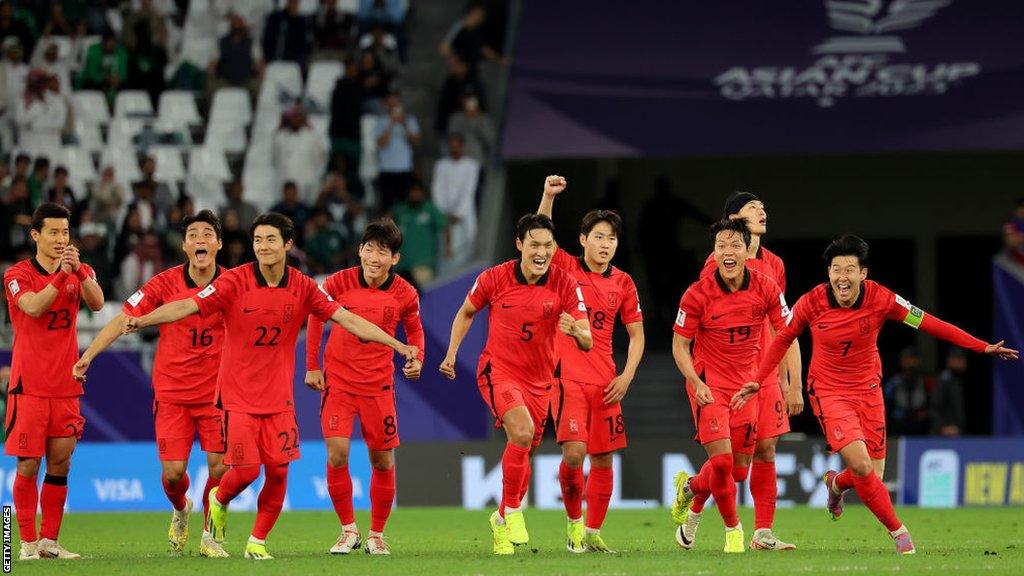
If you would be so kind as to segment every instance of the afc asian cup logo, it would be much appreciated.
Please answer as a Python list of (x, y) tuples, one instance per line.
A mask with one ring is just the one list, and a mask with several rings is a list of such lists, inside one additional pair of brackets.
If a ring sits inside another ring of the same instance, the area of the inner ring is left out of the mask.
[(542, 304), (542, 312), (543, 318), (547, 319), (552, 317), (554, 312), (554, 303), (549, 301)]
[(834, 30), (857, 34), (853, 36), (838, 36), (830, 38), (813, 49), (815, 54), (834, 53), (904, 53), (906, 49), (901, 38), (890, 33), (917, 27), (944, 7), (950, 5), (953, 0), (868, 0), (825, 0), (829, 24)]

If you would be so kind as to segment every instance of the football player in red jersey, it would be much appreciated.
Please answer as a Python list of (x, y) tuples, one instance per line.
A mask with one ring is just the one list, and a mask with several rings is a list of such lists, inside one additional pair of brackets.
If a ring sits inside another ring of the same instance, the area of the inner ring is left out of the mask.
[(287, 265), (287, 254), (293, 244), (294, 230), (291, 220), (281, 214), (269, 213), (256, 217), (250, 229), (257, 261), (228, 270), (196, 295), (170, 302), (141, 317), (126, 316), (122, 329), (126, 334), (147, 326), (175, 322), (198, 312), (202, 317), (224, 314), (225, 338), (217, 384), (217, 403), (223, 408), (226, 452), (224, 463), (230, 467), (217, 487), (210, 490), (208, 528), (216, 542), (224, 541), (228, 503), (258, 478), (261, 465), (266, 479), (259, 495), (256, 522), (245, 549), (245, 558), (270, 559), (265, 540), (280, 514), (285, 498), (288, 464), (299, 457), (299, 433), (294, 411), (293, 389), (295, 344), (306, 317), (313, 313), (323, 320), (333, 320), (360, 338), (391, 346), (410, 361), (419, 354), (415, 347), (402, 344), (376, 326), (333, 302), (309, 277)]
[[(562, 445), (563, 458), (558, 472), (567, 517), (567, 549), (572, 552), (612, 552), (599, 535), (614, 487), (613, 458), (615, 451), (626, 447), (625, 424), (620, 403), (634, 378), (644, 350), (643, 318), (635, 285), (630, 275), (610, 264), (616, 253), (622, 225), (621, 217), (613, 211), (592, 210), (583, 217), (579, 240), (584, 252), (580, 257), (572, 257), (563, 249), (556, 249), (552, 264), (566, 270), (580, 283), (595, 345), (588, 351), (579, 350), (573, 339), (566, 336), (556, 338), (558, 386), (552, 392), (552, 408), (558, 442)], [(617, 375), (612, 353), (612, 336), (616, 318), (621, 318), (629, 337), (627, 357), (622, 373)], [(551, 217), (555, 197), (566, 188), (568, 182), (562, 176), (547, 176), (538, 213)], [(582, 504), (584, 494), (583, 461), (589, 453), (591, 466), (585, 489), (588, 508), (584, 524)]]
[[(744, 552), (743, 530), (736, 514), (736, 482), (746, 475), (755, 447), (757, 437), (758, 409), (756, 400), (739, 409), (731, 409), (730, 400), (758, 367), (762, 330), (779, 331), (788, 323), (790, 313), (778, 284), (770, 277), (745, 266), (752, 235), (744, 219), (718, 221), (711, 228), (718, 271), (700, 279), (688, 288), (682, 298), (674, 328), (673, 355), (686, 382), (699, 440), (710, 457), (699, 473), (690, 479), (684, 471), (676, 475), (677, 497), (672, 509), (673, 518), (678, 525), (675, 538), (681, 547), (690, 549), (694, 540), (682, 530), (694, 496), (710, 493), (714, 495), (725, 524), (725, 552)], [(693, 356), (700, 359), (701, 374), (694, 367)]]
[[(388, 555), (391, 551), (382, 534), (395, 496), (394, 448), (399, 445), (394, 379), (393, 351), (386, 346), (361, 341), (349, 332), (332, 329), (325, 351), (324, 370), (320, 369), (320, 346), (324, 324), (313, 315), (308, 320), (306, 351), (306, 385), (322, 392), (320, 415), (322, 430), (327, 448), (326, 474), (328, 491), (342, 526), (342, 533), (330, 550), (331, 554), (347, 554), (361, 545), (352, 504), (352, 482), (348, 468), (349, 447), (354, 418), (358, 415), (373, 469), (370, 483), (371, 523), (365, 550), (371, 555)], [(360, 265), (339, 271), (326, 279), (321, 288), (346, 309), (372, 322), (393, 336), (399, 324), (403, 325), (408, 341), (419, 350), (419, 356), (402, 369), (406, 379), (419, 379), (424, 351), (424, 334), (420, 316), (419, 297), (414, 287), (391, 270), (398, 263), (403, 240), (401, 230), (388, 218), (367, 224), (359, 245)]]
[[(188, 520), (194, 504), (186, 495), (190, 485), (187, 467), (191, 449), (197, 433), (201, 449), (207, 453), (208, 476), (203, 491), (203, 505), (205, 509), (209, 492), (219, 481), (225, 471), (222, 411), (215, 406), (216, 384), (224, 338), (223, 314), (204, 317), (192, 316), (159, 327), (160, 334), (152, 374), (154, 394), (153, 413), (164, 491), (174, 510), (168, 535), (171, 552), (181, 553), (188, 541)], [(181, 221), (182, 249), (187, 259), (185, 264), (173, 267), (153, 277), (124, 303), (121, 313), (102, 329), (74, 367), (74, 377), (84, 382), (91, 361), (118, 339), (126, 316), (141, 317), (167, 302), (195, 295), (216, 279), (224, 270), (216, 264), (216, 256), (221, 246), (221, 226), (218, 217), (208, 209), (187, 217)], [(227, 554), (205, 529), (199, 547), (200, 556), (223, 557)]]
[[(759, 391), (758, 404), (757, 442), (749, 475), (750, 491), (754, 501), (755, 517), (755, 530), (750, 543), (752, 550), (793, 550), (797, 546), (777, 539), (772, 530), (776, 508), (777, 478), (775, 466), (775, 448), (780, 436), (790, 431), (789, 418), (802, 412), (804, 405), (801, 382), (802, 366), (798, 344), (793, 343), (793, 354), (787, 355), (787, 363), (777, 372), (770, 373), (764, 387)], [(786, 287), (785, 267), (781, 258), (763, 246), (761, 240), (767, 229), (768, 216), (763, 202), (751, 192), (736, 191), (725, 202), (724, 217), (728, 219), (744, 219), (752, 236), (745, 266), (774, 278), (784, 295)], [(707, 496), (702, 495), (695, 498), (682, 529), (686, 540), (693, 542)], [(713, 252), (708, 256), (701, 276), (713, 275), (718, 268)], [(765, 354), (772, 338), (768, 329), (761, 334), (760, 353)], [(745, 471), (736, 477), (738, 483), (748, 476)], [(695, 358), (696, 371), (701, 372), (700, 358)]]
[(490, 516), (494, 554), (514, 555), (514, 545), (527, 543), (529, 538), (522, 511), (521, 500), (530, 476), (530, 455), (540, 442), (548, 414), (555, 362), (555, 338), (558, 331), (573, 338), (580, 349), (590, 350), (593, 342), (581, 289), (569, 273), (550, 264), (555, 251), (554, 225), (546, 215), (527, 214), (516, 225), (516, 246), (522, 257), (487, 269), (480, 274), (454, 319), (447, 353), (439, 370), (451, 379), (455, 379), (457, 352), (477, 312), (489, 305), (487, 343), (478, 363), (477, 380), (481, 394), (496, 420), (496, 426), (504, 427), (508, 440), (502, 460), (503, 495), (498, 510)]
[[(72, 377), (71, 370), (78, 358), (77, 319), (81, 300), (94, 312), (103, 308), (104, 298), (91, 267), (80, 262), (78, 249), (71, 244), (69, 231), (70, 213), (64, 206), (45, 202), (34, 211), (29, 234), (36, 245), (35, 256), (11, 266), (4, 275), (8, 312), (14, 330), (14, 342), (5, 427), (6, 431), (5, 454), (17, 457), (17, 468), (12, 489), (21, 541), (19, 559), (26, 560), (44, 558), (74, 559), (80, 556), (63, 548), (58, 541), (66, 497), (71, 457), (85, 424), (78, 399), (83, 393), (82, 385)], [(36, 478), (44, 455), (46, 459), (46, 471), (40, 492)], [(37, 506), (42, 510), (41, 526), (37, 534), (36, 523)]]
[(843, 512), (843, 492), (851, 488), (891, 534), (899, 554), (913, 554), (915, 549), (907, 528), (899, 521), (882, 480), (885, 461), (885, 412), (881, 387), (881, 365), (876, 338), (886, 321), (902, 322), (966, 349), (1007, 360), (1019, 358), (1018, 351), (1005, 347), (1003, 341), (989, 344), (923, 311), (882, 285), (867, 279), (868, 244), (856, 236), (846, 235), (835, 239), (827, 248), (824, 254), (829, 279), (800, 298), (794, 308), (792, 322), (773, 342), (762, 362), (754, 381), (748, 383), (734, 396), (733, 405), (740, 406), (756, 392), (786, 348), (802, 332), (810, 326), (813, 344), (807, 383), (809, 403), (825, 434), (830, 450), (841, 455), (847, 466), (842, 472), (829, 471), (823, 477), (829, 493), (828, 509), (835, 521)]

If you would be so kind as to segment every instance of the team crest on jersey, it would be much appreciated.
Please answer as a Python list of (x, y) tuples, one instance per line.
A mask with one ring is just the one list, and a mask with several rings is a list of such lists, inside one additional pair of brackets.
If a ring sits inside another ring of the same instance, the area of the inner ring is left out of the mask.
[(542, 304), (542, 314), (543, 318), (548, 319), (553, 315), (554, 309), (554, 303), (549, 301)]
[(240, 462), (244, 460), (244, 445), (241, 443), (235, 443), (232, 447), (232, 454), (233, 458), (236, 462)]
[(861, 318), (859, 328), (861, 335), (866, 335), (870, 333), (871, 329), (871, 324), (870, 319), (866, 318)]
[(617, 310), (619, 303), (619, 292), (609, 292), (607, 298), (608, 306), (610, 310)]
[(709, 425), (709, 429), (711, 433), (717, 433), (719, 430), (719, 423), (717, 418), (714, 418), (710, 420)]
[(167, 449), (166, 439), (160, 439), (158, 442), (158, 452), (161, 454), (165, 454)]
[(383, 310), (383, 324), (390, 324), (394, 319), (396, 311), (394, 307), (390, 306), (385, 306)]
[(292, 320), (293, 316), (294, 309), (294, 305), (290, 304), (285, 304), (283, 311), (283, 322), (288, 323)]
[(337, 431), (339, 424), (339, 417), (336, 415), (332, 415), (329, 417), (328, 428), (331, 431)]
[(752, 319), (757, 320), (763, 317), (765, 313), (763, 306), (759, 305), (752, 305), (751, 309)]
[(579, 431), (579, 426), (578, 421), (574, 418), (570, 418), (568, 423), (569, 425), (570, 432), (574, 433), (578, 433)]
[(841, 427), (837, 425), (834, 430), (834, 434), (835, 439), (840, 441), (844, 439), (845, 435)]

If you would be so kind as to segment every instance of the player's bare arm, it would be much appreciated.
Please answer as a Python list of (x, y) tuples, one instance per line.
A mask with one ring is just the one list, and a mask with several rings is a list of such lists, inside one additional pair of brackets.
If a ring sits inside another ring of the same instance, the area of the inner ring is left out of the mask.
[(379, 327), (367, 320), (341, 307), (332, 315), (331, 320), (361, 339), (386, 345), (397, 351), (408, 361), (417, 357), (418, 353), (417, 347), (404, 344), (389, 335)]
[(457, 312), (453, 321), (448, 349), (446, 355), (439, 368), (440, 372), (449, 378), (454, 380), (456, 376), (455, 368), (458, 350), (464, 338), (471, 326), (477, 310), (467, 297), (459, 311)]
[(86, 378), (86, 373), (93, 359), (116, 341), (122, 335), (122, 328), (127, 316), (122, 312), (105, 325), (90, 344), (88, 348), (84, 351), (79, 360), (73, 367), (73, 377), (77, 380), (85, 382)]
[[(802, 391), (802, 357), (797, 339), (792, 342), (783, 363), (786, 367), (787, 377), (785, 381), (787, 384), (783, 391), (785, 400), (787, 405), (787, 412), (789, 416), (794, 416), (800, 414), (804, 408), (804, 401)], [(781, 385), (784, 380), (780, 380)]]
[(588, 351), (593, 347), (593, 341), (588, 320), (584, 319), (577, 320), (567, 313), (563, 312), (560, 317), (559, 322), (559, 328), (561, 332), (573, 338), (576, 342), (577, 347), (581, 350)]
[(325, 387), (325, 381), (323, 373), (319, 368), (312, 370), (307, 370), (304, 379), (304, 383), (313, 390), (322, 391)]
[(694, 367), (690, 347), (692, 340), (676, 333), (673, 335), (672, 348), (673, 357), (676, 363), (677, 367), (686, 379), (687, 385), (691, 386), (694, 390), (696, 400), (699, 406), (703, 406), (715, 402), (710, 389), (698, 376)]
[(163, 324), (180, 320), (188, 316), (199, 312), (198, 304), (191, 298), (186, 298), (164, 304), (149, 314), (137, 318), (125, 316), (122, 323), (122, 334), (134, 333), (145, 327)]
[(566, 189), (567, 185), (567, 181), (564, 177), (556, 175), (551, 175), (546, 177), (544, 184), (544, 189), (542, 197), (537, 213), (551, 218), (553, 213), (553, 206), (554, 198)]
[(17, 302), (18, 307), (29, 317), (36, 318), (40, 317), (53, 303), (59, 292), (54, 284), (50, 284), (38, 292), (25, 292)]
[(629, 339), (626, 362), (621, 373), (617, 376), (605, 387), (603, 400), (605, 404), (613, 404), (622, 400), (626, 394), (630, 385), (635, 377), (636, 371), (642, 358), (645, 346), (645, 334), (642, 322), (634, 322), (625, 325)]

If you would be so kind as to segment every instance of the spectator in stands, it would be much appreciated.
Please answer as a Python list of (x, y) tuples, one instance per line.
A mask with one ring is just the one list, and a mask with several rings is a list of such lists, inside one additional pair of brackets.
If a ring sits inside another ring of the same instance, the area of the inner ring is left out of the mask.
[(890, 435), (924, 435), (930, 431), (930, 392), (934, 385), (933, 380), (920, 369), (920, 358), (915, 348), (909, 347), (900, 352), (900, 372), (888, 378), (883, 386)]
[(481, 58), (507, 65), (508, 59), (502, 57), (499, 51), (487, 44), (482, 28), (487, 16), (485, 6), (474, 4), (469, 7), (461, 18), (450, 28), (439, 49), (443, 56), (447, 56), (452, 53), (458, 54), (468, 64), (471, 75), (476, 75), (478, 63)]
[(383, 108), (383, 101), (390, 91), (391, 75), (386, 72), (374, 53), (367, 51), (359, 54), (359, 81), (363, 88), (363, 107), (365, 112), (372, 113), (379, 113)]
[(156, 180), (156, 174), (157, 168), (156, 159), (152, 156), (147, 155), (142, 160), (140, 164), (140, 171), (142, 176), (141, 181), (148, 184), (151, 192), (151, 200), (161, 222), (169, 209), (177, 203), (178, 199), (170, 187), (168, 183)]
[[(85, 26), (83, 22), (67, 18), (64, 8), (64, 2), (56, 1), (51, 4), (49, 13), (42, 31), (42, 36), (45, 38), (52, 35), (57, 36), (78, 37), (85, 33)], [(72, 4), (78, 4), (78, 2), (69, 2)]]
[[(225, 261), (224, 266), (231, 267), (253, 259), (252, 244), (247, 233), (248, 225), (242, 225), (239, 215), (233, 208), (225, 208), (221, 213), (222, 226), (223, 228), (222, 237), (223, 243), (226, 249), (230, 246), (237, 243), (240, 248), (238, 255), (229, 261), (237, 263), (230, 266)], [(226, 251), (220, 254), (227, 254), (227, 249)]]
[(357, 171), (361, 156), (361, 126), (360, 121), (364, 96), (364, 89), (358, 78), (359, 69), (355, 60), (350, 58), (345, 61), (345, 73), (336, 82), (331, 99), (331, 116), (329, 130), (331, 141), (331, 156), (344, 155), (348, 167)]
[(385, 72), (393, 76), (398, 72), (401, 62), (397, 48), (397, 41), (394, 36), (386, 32), (384, 26), (378, 23), (373, 26), (370, 32), (362, 36), (359, 41), (359, 50), (373, 52)]
[(386, 31), (394, 35), (397, 41), (399, 53), (402, 62), (407, 61), (407, 42), (404, 27), (405, 13), (407, 4), (401, 0), (360, 0), (359, 5), (358, 18), (360, 29), (360, 34), (364, 34), (375, 25), (381, 24)]
[(217, 256), (224, 258), (221, 261), (223, 266), (227, 268), (234, 268), (252, 260), (247, 257), (247, 244), (251, 246), (251, 242), (241, 239), (236, 238), (224, 241), (224, 251)]
[(33, 210), (29, 201), (29, 195), (26, 178), (14, 175), (6, 191), (0, 199), (0, 256), (4, 260), (8, 260), (17, 247), (29, 244), (29, 231)]
[(132, 252), (140, 241), (142, 237), (147, 231), (143, 226), (141, 214), (137, 206), (129, 205), (120, 229), (114, 248), (114, 264), (115, 270), (120, 270), (121, 265), (127, 255)]
[(0, 65), (0, 147), (7, 148), (13, 147), (14, 143), (15, 117), (18, 106), (24, 95), (29, 68), (23, 61), (21, 44), (16, 36), (7, 36), (2, 42), (4, 57)]
[(396, 267), (398, 271), (408, 273), (416, 285), (420, 287), (432, 281), (436, 273), (440, 241), (443, 239), (446, 254), (450, 254), (450, 236), (448, 232), (448, 223), (443, 213), (427, 197), (422, 184), (414, 180), (408, 192), (408, 199), (396, 204), (392, 211), (393, 218), (404, 236), (401, 259)]
[(91, 198), (91, 207), (97, 220), (109, 226), (113, 225), (126, 199), (126, 195), (123, 185), (116, 178), (115, 169), (110, 165), (104, 165), (101, 171), (100, 179), (94, 186)]
[(79, 238), (80, 258), (82, 262), (87, 263), (95, 270), (97, 281), (104, 290), (104, 294), (113, 294), (111, 283), (115, 275), (115, 270), (109, 252), (107, 238), (108, 226), (96, 221), (84, 221), (79, 228)]
[(120, 268), (120, 274), (116, 283), (116, 291), (119, 300), (126, 300), (141, 286), (163, 270), (163, 262), (160, 239), (156, 233), (148, 232), (143, 234), (140, 240), (122, 262)]
[(14, 172), (11, 176), (11, 178), (21, 178), (26, 179), (30, 176), (29, 171), (32, 164), (32, 160), (30, 156), (23, 152), (19, 152), (15, 159), (14, 166)]
[(306, 222), (309, 218), (310, 210), (308, 206), (300, 200), (299, 189), (296, 183), (292, 181), (286, 181), (282, 188), (282, 200), (272, 207), (270, 211), (279, 213), (289, 217), (293, 222), (296, 234), (296, 244), (302, 247), (304, 240), (304, 234)]
[(322, 0), (315, 18), (315, 33), (318, 53), (322, 57), (342, 58), (349, 47), (351, 32), (356, 23), (353, 14), (339, 11), (337, 0)]
[(1016, 261), (1024, 267), (1024, 196), (1017, 199), (1015, 212), (1013, 218), (1003, 226), (1004, 243), (1007, 253)]
[[(280, 126), (274, 133), (272, 149), (272, 162), (277, 174), (279, 181), (291, 181), (298, 186), (301, 200), (308, 204), (315, 200), (320, 180), (326, 167), (327, 149), (322, 137), (315, 132), (308, 122), (304, 109), (300, 106), (294, 106), (283, 112)], [(300, 230), (300, 226), (296, 223), (296, 231)]]
[(355, 245), (350, 231), (332, 220), (330, 212), (326, 209), (318, 208), (313, 211), (312, 216), (306, 227), (305, 238), (305, 250), (307, 257), (307, 264), (309, 273), (314, 275), (329, 274), (340, 269), (343, 265), (349, 262), (355, 254)]
[(282, 60), (296, 62), (301, 66), (304, 75), (314, 40), (314, 28), (310, 18), (299, 13), (299, 0), (288, 0), (283, 8), (269, 15), (266, 21), (262, 39), (263, 56), (268, 62)]
[(963, 435), (965, 428), (964, 378), (967, 370), (967, 358), (965, 350), (955, 346), (949, 350), (946, 359), (946, 367), (936, 379), (936, 384), (931, 396), (931, 434), (952, 437)]
[(27, 181), (28, 185), (29, 195), (30, 202), (33, 210), (39, 206), (43, 201), (44, 193), (48, 186), (50, 175), (50, 160), (45, 156), (37, 156), (33, 164), (32, 172)]
[(251, 203), (244, 200), (244, 186), (241, 180), (237, 178), (227, 185), (226, 192), (227, 202), (221, 207), (220, 214), (220, 219), (225, 220), (225, 211), (230, 210), (234, 211), (236, 217), (239, 221), (239, 225), (240, 229), (248, 229), (252, 222), (259, 214), (259, 210)]
[(124, 46), (119, 43), (115, 35), (111, 32), (106, 32), (100, 43), (90, 46), (86, 53), (85, 62), (79, 81), (80, 85), (83, 89), (99, 90), (105, 93), (110, 103), (113, 103), (114, 96), (128, 76), (128, 53)]
[(453, 114), (449, 122), (448, 131), (461, 133), (465, 139), (465, 154), (479, 162), (482, 167), (486, 167), (490, 158), (494, 151), (496, 136), (494, 125), (489, 116), (480, 109), (479, 102), (474, 95), (463, 96), (463, 110)]
[(442, 135), (448, 132), (448, 125), (451, 115), (463, 109), (463, 97), (471, 95), (477, 97), (480, 110), (486, 110), (485, 95), (484, 87), (476, 76), (470, 76), (468, 67), (465, 61), (456, 54), (451, 53), (446, 58), (448, 73), (442, 86), (435, 118), (435, 130)]
[(130, 218), (137, 217), (139, 222), (139, 229), (144, 232), (156, 229), (163, 229), (163, 220), (164, 214), (157, 207), (153, 198), (154, 193), (152, 181), (142, 180), (133, 184), (133, 201), (128, 205), (126, 214), (121, 226), (122, 231), (127, 226)]
[(404, 200), (414, 178), (413, 148), (419, 144), (421, 134), (419, 125), (415, 117), (405, 111), (398, 93), (393, 91), (388, 97), (386, 103), (386, 114), (378, 118), (374, 136), (378, 147), (379, 187), (381, 194), (380, 211), (385, 212), (398, 201)]
[(19, 46), (23, 49), (22, 58), (26, 55), (31, 54), (34, 43), (34, 37), (32, 32), (26, 23), (16, 18), (14, 14), (14, 8), (11, 1), (5, 0), (0, 2), (0, 39), (6, 47), (7, 38), (13, 38), (17, 40)]
[(54, 170), (53, 181), (46, 194), (47, 201), (65, 206), (71, 213), (70, 227), (73, 229), (77, 228), (84, 204), (79, 202), (73, 190), (68, 183), (68, 169), (62, 165), (57, 165)]
[(264, 67), (258, 45), (254, 43), (250, 30), (242, 16), (232, 11), (230, 15), (230, 28), (227, 34), (219, 40), (217, 57), (210, 61), (207, 69), (208, 79), (208, 89), (211, 94), (217, 89), (227, 86), (246, 88), (250, 93), (252, 100), (256, 99)]
[(315, 208), (328, 210), (333, 221), (349, 227), (353, 234), (361, 234), (365, 224), (366, 215), (363, 207), (360, 202), (349, 193), (347, 179), (339, 171), (331, 170), (324, 179), (319, 196), (315, 204)]
[(61, 137), (69, 109), (67, 102), (59, 93), (59, 87), (56, 79), (39, 70), (32, 70), (28, 77), (25, 94), (18, 104), (16, 111), (16, 119), (19, 130), (20, 146), (33, 154), (51, 154), (60, 149), (62, 142)]
[(58, 43), (52, 42), (40, 42), (42, 50), (38, 49), (32, 59), (32, 67), (47, 73), (48, 75), (57, 77), (59, 84), (59, 93), (66, 98), (71, 96), (71, 71), (72, 63), (70, 54), (61, 59)]
[(440, 211), (445, 214), (450, 227), (450, 249), (447, 253), (443, 263), (446, 268), (456, 268), (465, 264), (472, 255), (476, 239), (477, 215), (475, 198), (480, 172), (480, 165), (476, 160), (465, 155), (463, 137), (457, 133), (452, 133), (448, 139), (448, 156), (441, 158), (435, 165), (431, 189), (434, 202)]
[(167, 45), (167, 30), (163, 18), (153, 7), (151, 0), (141, 0), (140, 9), (129, 14), (123, 24), (123, 43), (128, 53), (128, 72), (124, 88), (147, 91), (153, 102), (157, 102), (165, 86), (165, 69), (169, 60)]

